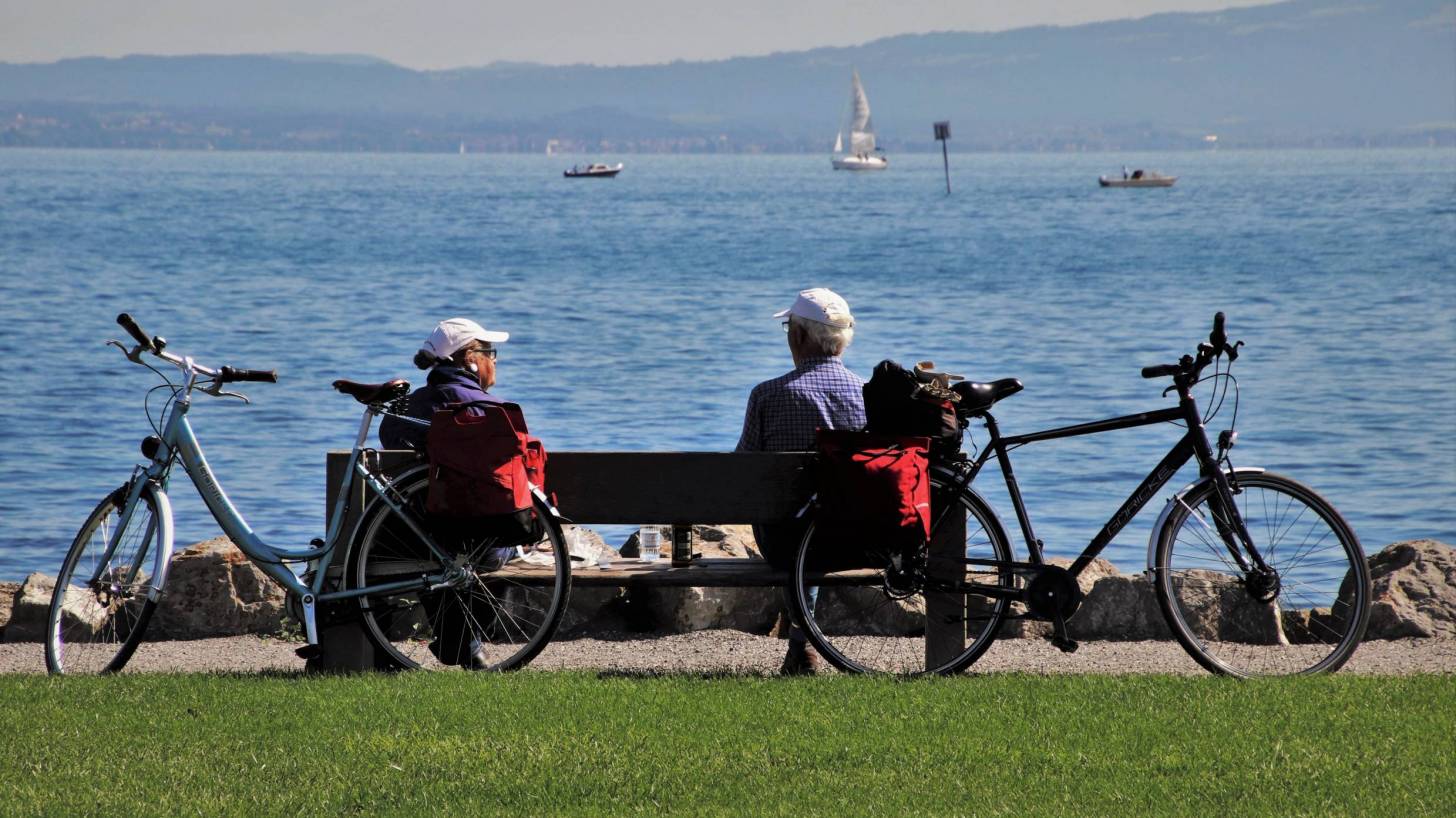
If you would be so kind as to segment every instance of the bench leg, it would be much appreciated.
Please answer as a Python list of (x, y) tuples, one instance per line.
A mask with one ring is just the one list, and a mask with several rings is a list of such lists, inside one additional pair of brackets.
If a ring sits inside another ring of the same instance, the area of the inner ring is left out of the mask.
[(362, 623), (356, 619), (320, 626), (319, 631), (321, 654), (307, 661), (306, 672), (326, 672), (331, 673), (368, 671), (376, 669), (376, 651), (373, 643), (366, 633)]
[[(925, 645), (926, 668), (942, 665), (964, 651), (967, 644), (967, 596), (959, 593), (927, 593), (926, 597), (927, 629)], [(958, 580), (963, 571), (961, 560), (965, 557), (965, 516), (953, 510), (934, 533), (929, 548), (933, 568), (928, 573), (933, 577), (949, 580)]]

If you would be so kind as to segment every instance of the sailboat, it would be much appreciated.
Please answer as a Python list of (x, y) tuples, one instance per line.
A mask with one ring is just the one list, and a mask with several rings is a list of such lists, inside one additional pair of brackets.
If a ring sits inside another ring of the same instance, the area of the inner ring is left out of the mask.
[[(876, 146), (869, 104), (857, 70), (852, 69), (852, 79), (850, 105), (846, 127), (836, 134), (836, 140), (831, 160), (834, 170), (882, 170), (887, 168), (888, 160)], [(844, 149), (844, 138), (847, 132), (849, 146), (848, 153)]]

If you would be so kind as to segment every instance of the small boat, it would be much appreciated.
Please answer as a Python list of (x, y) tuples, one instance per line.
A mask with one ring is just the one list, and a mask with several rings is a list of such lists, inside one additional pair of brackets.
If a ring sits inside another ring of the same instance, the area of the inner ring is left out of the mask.
[[(834, 170), (885, 170), (889, 163), (882, 150), (877, 149), (868, 101), (857, 71), (852, 69), (852, 79), (850, 105), (846, 127), (837, 133), (831, 162)], [(844, 135), (848, 133), (849, 151), (844, 152)]]
[(1103, 187), (1133, 188), (1154, 187), (1170, 187), (1175, 183), (1178, 177), (1165, 175), (1152, 171), (1145, 171), (1141, 169), (1134, 170), (1130, 173), (1124, 167), (1123, 177), (1119, 179), (1115, 177), (1099, 176), (1099, 185)]
[(613, 178), (625, 167), (622, 162), (611, 166), (599, 163), (591, 163), (584, 167), (574, 166), (563, 173), (564, 177), (571, 178)]

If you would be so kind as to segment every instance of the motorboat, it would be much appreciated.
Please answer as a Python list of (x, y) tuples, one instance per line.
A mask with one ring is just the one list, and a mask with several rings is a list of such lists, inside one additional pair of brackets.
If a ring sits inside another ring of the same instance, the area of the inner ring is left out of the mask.
[(1128, 172), (1125, 167), (1121, 179), (1115, 177), (1099, 176), (1099, 183), (1101, 187), (1135, 188), (1152, 187), (1170, 187), (1175, 183), (1178, 177), (1164, 175), (1157, 172), (1138, 169)]
[[(851, 99), (846, 124), (837, 134), (831, 160), (833, 169), (854, 171), (867, 170), (885, 170), (888, 166), (888, 159), (876, 145), (875, 134), (871, 120), (869, 103), (857, 70), (852, 69)], [(848, 134), (848, 151), (845, 150), (845, 138)]]
[(565, 178), (612, 178), (622, 171), (624, 165), (620, 162), (614, 165), (609, 165), (598, 163), (592, 163), (585, 166), (574, 166), (563, 173)]

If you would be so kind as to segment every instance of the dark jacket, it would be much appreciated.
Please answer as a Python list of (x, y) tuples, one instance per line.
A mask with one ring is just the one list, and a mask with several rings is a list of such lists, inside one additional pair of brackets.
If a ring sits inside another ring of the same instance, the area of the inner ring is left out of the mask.
[[(407, 396), (407, 416), (429, 421), (435, 411), (449, 404), (479, 401), (498, 403), (504, 402), (482, 389), (476, 374), (452, 365), (439, 365), (429, 370), (426, 385)], [(428, 428), (391, 416), (386, 416), (379, 427), (380, 444), (386, 449), (410, 449), (420, 452), (425, 452)], [(484, 410), (476, 408), (465, 410), (470, 414), (481, 414)]]

